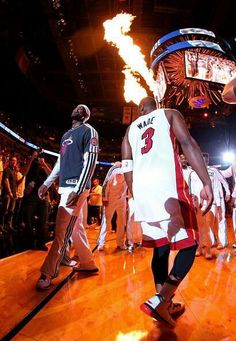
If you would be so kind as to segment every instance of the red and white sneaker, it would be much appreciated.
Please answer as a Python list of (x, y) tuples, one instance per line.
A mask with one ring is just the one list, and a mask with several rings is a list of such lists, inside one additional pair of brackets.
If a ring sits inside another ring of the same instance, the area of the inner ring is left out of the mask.
[(157, 294), (156, 295), (152, 297), (140, 306), (140, 309), (145, 313), (155, 319), (161, 322), (165, 322), (167, 324), (171, 327), (175, 327), (175, 322), (172, 318), (169, 311), (169, 302), (166, 302), (161, 295)]
[(46, 290), (50, 288), (51, 284), (51, 278), (49, 276), (42, 274), (39, 279), (36, 285), (36, 288), (39, 290)]

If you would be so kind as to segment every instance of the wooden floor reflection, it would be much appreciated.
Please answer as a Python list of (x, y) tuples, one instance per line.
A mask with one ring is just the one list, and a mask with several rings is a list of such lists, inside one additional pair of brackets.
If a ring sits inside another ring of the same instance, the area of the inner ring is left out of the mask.
[[(220, 251), (214, 250), (215, 258), (209, 262), (202, 257), (197, 258), (191, 271), (178, 290), (175, 299), (184, 301), (186, 305), (186, 312), (178, 320), (176, 328), (172, 330), (159, 325), (139, 310), (140, 304), (154, 293), (152, 278), (150, 267), (151, 251), (143, 248), (137, 248), (133, 254), (123, 251), (117, 251), (115, 247), (115, 236), (111, 232), (105, 252), (95, 251), (95, 258), (100, 270), (99, 274), (89, 276), (78, 274), (74, 275), (69, 281), (13, 339), (18, 340), (83, 340), (87, 341), (94, 340), (124, 341), (129, 340), (167, 340), (216, 341), (220, 340), (231, 341), (236, 340), (236, 330), (235, 326), (236, 314), (236, 252), (230, 247)], [(18, 255), (1, 260), (0, 275), (1, 308), (0, 337), (2, 337), (11, 329), (45, 297), (49, 292), (42, 293), (35, 291), (35, 283), (39, 274), (38, 270), (46, 254), (42, 251), (29, 251)], [(55, 286), (70, 273), (70, 269), (62, 266), (59, 278), (54, 281)], [(89, 240), (93, 249), (99, 231), (93, 230), (88, 230)]]

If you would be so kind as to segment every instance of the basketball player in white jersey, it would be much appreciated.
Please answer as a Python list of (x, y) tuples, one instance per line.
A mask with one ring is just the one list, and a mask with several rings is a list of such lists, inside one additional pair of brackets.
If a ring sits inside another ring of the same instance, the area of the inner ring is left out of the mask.
[[(213, 235), (213, 228), (211, 234), (211, 239), (214, 244), (217, 240), (217, 249), (220, 250), (226, 247), (228, 243), (227, 230), (227, 224), (225, 216), (226, 211), (225, 210), (225, 202), (228, 202), (230, 199), (230, 192), (228, 184), (224, 177), (218, 169), (212, 166), (209, 166), (209, 154), (205, 153), (203, 156), (209, 175), (212, 181), (214, 177), (214, 185), (212, 184), (214, 200), (213, 204), (218, 202), (217, 196), (219, 199), (219, 207), (212, 205), (211, 210), (212, 214), (217, 220), (217, 224), (215, 224), (215, 230)], [(225, 192), (225, 198), (224, 196), (223, 187)]]
[[(224, 175), (222, 176), (228, 177), (233, 176), (234, 178), (234, 187), (232, 195), (233, 201), (233, 213), (232, 211), (233, 226), (235, 237), (235, 242), (236, 240), (236, 168), (235, 164), (231, 166), (226, 170), (220, 172)], [(226, 84), (223, 90), (222, 95), (222, 100), (227, 103), (230, 104), (236, 104), (236, 75), (230, 82)], [(232, 247), (236, 248), (236, 243), (234, 243)]]
[(234, 185), (232, 195), (232, 218), (234, 235), (234, 239), (235, 241), (232, 246), (234, 247), (232, 248), (236, 248), (236, 162), (233, 163), (233, 164), (226, 169), (221, 171), (222, 175), (226, 178), (233, 177), (233, 181)]
[(188, 185), (189, 183), (189, 177), (192, 171), (193, 171), (191, 167), (189, 167), (185, 156), (184, 154), (180, 154), (179, 157), (180, 162), (182, 167), (183, 177), (184, 175), (184, 180), (185, 180)]
[(126, 214), (126, 199), (127, 187), (122, 170), (121, 166), (121, 162), (116, 162), (109, 170), (104, 181), (102, 190), (104, 210), (103, 211), (100, 234), (98, 240), (98, 250), (103, 252), (106, 241), (107, 233), (112, 230), (112, 218), (115, 212), (117, 213), (117, 225), (116, 236), (117, 248), (120, 250), (126, 250), (127, 248), (125, 244), (125, 236)]
[[(209, 210), (213, 200), (213, 196), (210, 179), (198, 145), (190, 135), (181, 115), (177, 110), (167, 109), (156, 109), (155, 99), (147, 97), (140, 102), (139, 107), (140, 116), (128, 128), (122, 144), (122, 167), (128, 187), (134, 198), (135, 208), (135, 220), (141, 222), (143, 234), (143, 246), (153, 248), (152, 270), (157, 293), (143, 304), (141, 306), (141, 310), (159, 321), (163, 321), (171, 326), (175, 326), (175, 322), (172, 317), (173, 314), (183, 312), (184, 308), (183, 304), (176, 304), (172, 302), (172, 298), (178, 286), (189, 271), (193, 264), (198, 243), (198, 236), (195, 212), (186, 186), (178, 157), (176, 139), (177, 138), (189, 163), (198, 174), (204, 184), (201, 193), (201, 197), (206, 200), (205, 213)], [(170, 250), (180, 250), (176, 256), (172, 270), (168, 274), (168, 262)]]
[(129, 196), (131, 195), (129, 193), (128, 206), (128, 212), (127, 225), (126, 227), (127, 231), (127, 236), (128, 252), (131, 253), (133, 252), (135, 247), (141, 247), (142, 243), (142, 230), (140, 222), (135, 221), (134, 218), (134, 202), (133, 197)]

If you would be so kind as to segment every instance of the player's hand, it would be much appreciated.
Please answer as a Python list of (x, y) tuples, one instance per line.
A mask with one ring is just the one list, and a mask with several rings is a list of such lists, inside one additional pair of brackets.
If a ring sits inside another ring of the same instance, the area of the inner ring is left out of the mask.
[(68, 207), (76, 205), (77, 202), (79, 198), (79, 195), (75, 192), (72, 191), (69, 195), (67, 199), (66, 206)]
[(43, 200), (45, 197), (46, 193), (48, 189), (48, 188), (47, 186), (43, 184), (43, 185), (40, 186), (38, 190), (38, 195), (41, 200)]
[(202, 211), (202, 215), (205, 215), (210, 209), (212, 205), (213, 201), (213, 194), (211, 185), (205, 185), (201, 191), (200, 194), (201, 201), (200, 202), (200, 207), (203, 207), (203, 201), (205, 201), (204, 205), (204, 209)]
[(226, 195), (225, 197), (225, 201), (228, 202), (229, 202), (229, 201), (231, 197), (230, 195)]

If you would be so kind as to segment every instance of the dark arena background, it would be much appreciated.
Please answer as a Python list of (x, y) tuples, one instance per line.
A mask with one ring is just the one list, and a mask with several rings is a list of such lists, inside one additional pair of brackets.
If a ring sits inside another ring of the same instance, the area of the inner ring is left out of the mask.
[[(108, 234), (104, 249), (99, 250), (99, 242), (101, 219), (104, 212), (101, 204), (99, 217), (89, 216), (84, 224), (90, 247), (100, 272), (96, 273), (78, 272), (70, 266), (63, 266), (49, 290), (36, 291), (35, 286), (40, 273), (40, 268), (55, 235), (55, 222), (59, 197), (56, 183), (52, 187), (48, 206), (34, 212), (29, 210), (30, 204), (25, 198), (31, 191), (33, 174), (37, 173), (41, 185), (46, 178), (37, 172), (34, 163), (40, 162), (51, 170), (58, 156), (61, 137), (71, 126), (71, 112), (79, 104), (86, 104), (92, 113), (89, 122), (99, 133), (99, 157), (92, 180), (97, 179), (103, 184), (109, 169), (114, 163), (121, 160), (121, 146), (127, 127), (137, 116), (137, 105), (132, 102), (126, 102), (124, 96), (124, 63), (116, 48), (105, 41), (103, 23), (121, 13), (128, 13), (135, 16), (129, 34), (140, 48), (159, 88), (156, 96), (162, 106), (180, 110), (191, 134), (209, 160), (209, 165), (223, 171), (235, 164), (236, 146), (236, 105), (223, 102), (221, 94), (226, 83), (236, 76), (236, 49), (235, 0), (177, 0), (0, 0), (0, 70), (1, 80), (0, 103), (0, 233), (0, 285), (1, 291), (0, 340), (98, 340), (121, 341), (152, 340), (231, 341), (236, 340), (236, 275), (236, 230), (235, 186), (236, 170), (226, 179), (232, 198), (225, 200), (226, 241), (224, 246), (213, 232), (216, 241), (212, 243), (212, 258), (196, 257), (193, 267), (176, 292), (175, 300), (185, 302), (185, 313), (179, 317), (175, 328), (171, 328), (144, 315), (139, 308), (154, 289), (150, 267), (152, 251), (141, 246), (141, 239), (130, 244), (127, 230), (128, 208), (125, 214), (126, 224), (125, 249), (116, 246), (117, 211), (112, 220), (112, 229)], [(17, 204), (10, 226), (6, 221), (3, 174), (8, 167), (12, 157), (16, 157), (19, 170), (28, 168), (25, 180), (25, 187)], [(47, 209), (46, 227), (42, 241), (38, 235), (41, 213)], [(32, 229), (27, 229), (26, 212), (31, 213)], [(142, 78), (140, 82), (150, 96), (154, 95)], [(75, 248), (72, 244), (70, 251), (71, 259)], [(172, 252), (170, 258), (171, 264), (176, 252)], [(219, 223), (215, 218), (214, 227)], [(223, 188), (223, 196), (228, 195)]]

